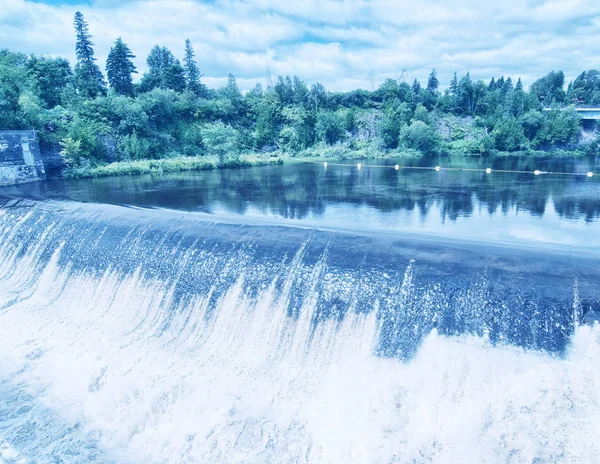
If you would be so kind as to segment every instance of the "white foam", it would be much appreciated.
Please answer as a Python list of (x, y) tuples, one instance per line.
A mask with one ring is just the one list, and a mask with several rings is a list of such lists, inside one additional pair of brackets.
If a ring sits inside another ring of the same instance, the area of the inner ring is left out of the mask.
[[(341, 321), (323, 322), (314, 332), (310, 331), (317, 303), (307, 300), (296, 321), (286, 316), (290, 289), (288, 284), (280, 295), (272, 284), (253, 300), (243, 293), (242, 277), (222, 296), (216, 312), (208, 314), (210, 295), (176, 307), (170, 285), (109, 271), (98, 277), (58, 268), (60, 249), (41, 272), (34, 272), (37, 250), (26, 257), (0, 256), (0, 262), (10, 262), (13, 270), (0, 276), (0, 340), (0, 370), (67, 422), (83, 424), (86, 430), (96, 431), (102, 446), (121, 458), (141, 463), (166, 462), (432, 462), (441, 463), (594, 462), (600, 452), (600, 336), (597, 328), (579, 327), (565, 360), (509, 347), (492, 347), (485, 339), (472, 337), (448, 338), (432, 333), (424, 341), (415, 358), (407, 363), (373, 356), (379, 332), (376, 310), (367, 315), (350, 313)], [(324, 266), (316, 265), (310, 282), (318, 282)], [(410, 292), (412, 266), (400, 291)]]

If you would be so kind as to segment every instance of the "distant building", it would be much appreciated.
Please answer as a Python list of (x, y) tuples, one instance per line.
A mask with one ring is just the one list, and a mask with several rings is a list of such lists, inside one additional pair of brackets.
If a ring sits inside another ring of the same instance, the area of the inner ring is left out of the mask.
[(40, 152), (38, 140), (35, 131), (0, 131), (0, 186), (6, 186), (38, 181), (46, 179), (46, 175)]

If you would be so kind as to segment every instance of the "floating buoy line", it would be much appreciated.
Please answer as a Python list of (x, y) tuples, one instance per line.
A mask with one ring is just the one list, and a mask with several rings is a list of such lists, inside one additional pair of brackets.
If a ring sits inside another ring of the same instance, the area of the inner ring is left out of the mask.
[(466, 168), (452, 167), (430, 166), (410, 166), (395, 164), (397, 165), (374, 165), (358, 163), (340, 163), (324, 162), (307, 159), (295, 158), (298, 161), (302, 161), (317, 164), (322, 164), (326, 170), (329, 166), (344, 167), (355, 167), (358, 171), (363, 168), (384, 169), (393, 169), (397, 171), (402, 169), (423, 170), (430, 170), (438, 172), (445, 171), (456, 171), (479, 172), (488, 174), (497, 173), (505, 173), (532, 174), (536, 176), (545, 175), (556, 175), (583, 176), (591, 178), (599, 174), (592, 172), (562, 172), (537, 170), (532, 171), (522, 170), (496, 169), (490, 168)]
[[(513, 170), (485, 168), (463, 168), (432, 166), (409, 166), (397, 164), (393, 166), (385, 165), (372, 165), (366, 164), (364, 167), (380, 169), (393, 169), (397, 171), (401, 169), (428, 170), (433, 170), (437, 172), (444, 171), (454, 171), (485, 172), (486, 174), (499, 173), (532, 174), (536, 176), (543, 175), (561, 175), (584, 176), (591, 178), (599, 174), (590, 171), (586, 173), (545, 171), (537, 170), (532, 171), (520, 170)], [(355, 167), (360, 171), (364, 165), (361, 163), (352, 164), (348, 163), (336, 163), (322, 162), (325, 169), (329, 166), (350, 167)], [(296, 160), (316, 164), (321, 164), (321, 162), (312, 159), (300, 158), (293, 158)], [(238, 142), (240, 146), (248, 148), (257, 149)], [(269, 153), (267, 150), (258, 149), (265, 153)]]

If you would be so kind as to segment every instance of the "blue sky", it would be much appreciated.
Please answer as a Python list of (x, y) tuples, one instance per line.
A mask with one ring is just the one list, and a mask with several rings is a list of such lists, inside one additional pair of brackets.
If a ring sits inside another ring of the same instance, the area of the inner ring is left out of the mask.
[(600, 0), (510, 0), (490, 2), (475, 0), (223, 0), (204, 1), (184, 0), (36, 0), (0, 0), (0, 46), (21, 52), (65, 56), (74, 62), (74, 36), (71, 17), (79, 9), (89, 22), (99, 63), (103, 69), (111, 44), (120, 35), (137, 56), (136, 63), (140, 71), (145, 70), (145, 58), (154, 44), (165, 45), (181, 58), (185, 39), (192, 40), (206, 83), (211, 86), (222, 85), (229, 71), (237, 76), (241, 88), (248, 89), (258, 82), (264, 83), (268, 67), (272, 74), (296, 74), (310, 82), (320, 81), (333, 91), (370, 87), (364, 76), (373, 68), (378, 84), (388, 77), (425, 80), (432, 68), (436, 68), (443, 86), (447, 84), (455, 70), (461, 75), (470, 70), (472, 77), (485, 80), (502, 75), (523, 78), (525, 85), (552, 70), (561, 69), (572, 79), (583, 70), (600, 67)]

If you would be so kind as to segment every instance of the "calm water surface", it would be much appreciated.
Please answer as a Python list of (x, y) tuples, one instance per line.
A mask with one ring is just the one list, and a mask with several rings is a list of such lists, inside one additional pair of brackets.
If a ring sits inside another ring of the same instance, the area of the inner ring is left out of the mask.
[[(163, 208), (225, 216), (242, 216), (274, 219), (308, 226), (349, 229), (414, 232), (464, 238), (582, 248), (600, 251), (600, 175), (590, 178), (580, 175), (589, 171), (600, 172), (600, 159), (514, 157), (453, 159), (424, 157), (419, 159), (363, 162), (360, 171), (351, 161), (349, 167), (329, 164), (326, 169), (322, 163), (288, 163), (284, 165), (243, 169), (77, 180), (57, 180), (0, 190), (0, 193), (150, 208)], [(451, 168), (533, 171), (537, 168), (550, 174), (492, 172), (459, 170), (443, 171), (392, 168), (396, 164), (429, 167), (438, 165)]]

